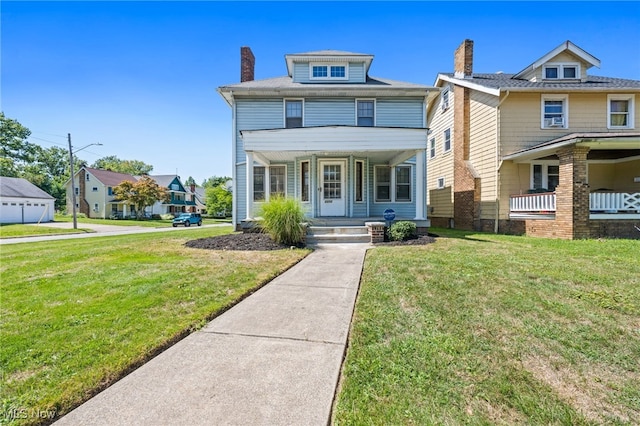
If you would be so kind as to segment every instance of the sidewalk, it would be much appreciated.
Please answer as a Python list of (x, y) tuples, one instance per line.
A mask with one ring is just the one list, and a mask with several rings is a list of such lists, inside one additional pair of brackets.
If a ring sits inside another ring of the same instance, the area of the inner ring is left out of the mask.
[(363, 244), (321, 246), (288, 271), (210, 323), (203, 329), (189, 336), (59, 420), (57, 425), (329, 425), (334, 395), (338, 381), (367, 245)]

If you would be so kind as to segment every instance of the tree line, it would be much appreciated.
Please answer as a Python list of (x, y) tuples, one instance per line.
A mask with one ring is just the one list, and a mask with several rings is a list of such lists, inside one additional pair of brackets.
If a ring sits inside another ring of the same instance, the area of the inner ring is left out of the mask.
[[(64, 211), (66, 207), (66, 184), (70, 178), (69, 150), (57, 146), (46, 148), (28, 141), (31, 131), (16, 120), (6, 117), (4, 112), (0, 112), (0, 176), (24, 178), (54, 197), (56, 210)], [(226, 188), (226, 183), (231, 178), (212, 176), (204, 181), (201, 186), (205, 188), (207, 211), (213, 214), (219, 212), (231, 212), (231, 194)], [(138, 176), (150, 175), (154, 167), (139, 160), (123, 160), (114, 155), (110, 155), (97, 160), (88, 167)], [(130, 185), (126, 183), (123, 188), (113, 188), (121, 199), (128, 199), (137, 191)], [(86, 161), (73, 157), (75, 171), (88, 164)], [(190, 175), (184, 183), (188, 187), (196, 182)], [(141, 179), (148, 184), (150, 179)], [(133, 204), (140, 204), (139, 200)]]

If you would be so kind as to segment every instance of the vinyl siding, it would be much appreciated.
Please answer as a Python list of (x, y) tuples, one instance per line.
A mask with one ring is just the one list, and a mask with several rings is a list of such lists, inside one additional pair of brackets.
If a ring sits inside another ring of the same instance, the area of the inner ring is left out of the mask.
[(497, 144), (497, 111), (498, 97), (472, 90), (470, 102), (471, 113), (470, 138), (470, 161), (474, 168), (481, 178), (481, 219), (495, 219), (495, 202), (497, 194), (497, 174), (496, 170), (497, 164), (496, 154)]
[(236, 162), (242, 162), (246, 160), (243, 143), (240, 137), (240, 131), (245, 130), (253, 130), (266, 129), (283, 128), (284, 120), (283, 99), (270, 99), (268, 100), (237, 100), (236, 105), (237, 126), (236, 127), (237, 131), (236, 138), (237, 143), (236, 148)]
[(355, 99), (318, 99), (311, 98), (305, 99), (304, 108), (304, 127), (332, 125), (354, 125), (355, 121)]
[[(607, 93), (568, 93), (568, 128), (541, 129), (541, 93), (512, 93), (502, 104), (500, 122), (501, 154), (506, 155), (559, 137), (569, 133), (582, 132), (605, 132), (610, 131), (607, 127)], [(622, 132), (636, 132), (640, 122), (640, 109), (638, 105), (638, 96), (636, 96), (635, 115), (635, 129), (627, 129), (615, 130)], [(609, 92), (617, 94), (623, 94), (626, 92)]]
[[(443, 111), (440, 106), (441, 102), (440, 97), (434, 101), (428, 117), (428, 125), (430, 129), (427, 139), (427, 195), (428, 217), (453, 217), (453, 140), (452, 138), (452, 149), (447, 152), (443, 151), (444, 131), (449, 128), (453, 138), (454, 126), (453, 106), (455, 101), (454, 90), (449, 90), (449, 108)], [(436, 154), (434, 158), (429, 158), (430, 141), (433, 137), (436, 141)], [(445, 189), (437, 189), (437, 181), (439, 177), (445, 177)]]
[(415, 99), (378, 99), (376, 102), (376, 126), (385, 127), (412, 127), (416, 128), (423, 127), (423, 98)]

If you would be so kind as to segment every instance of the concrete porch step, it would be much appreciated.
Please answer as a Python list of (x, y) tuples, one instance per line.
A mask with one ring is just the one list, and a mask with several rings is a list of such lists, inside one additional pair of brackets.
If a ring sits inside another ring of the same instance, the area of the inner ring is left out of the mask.
[(307, 234), (306, 241), (310, 244), (337, 243), (369, 243), (371, 239), (366, 226), (311, 226), (307, 228)]

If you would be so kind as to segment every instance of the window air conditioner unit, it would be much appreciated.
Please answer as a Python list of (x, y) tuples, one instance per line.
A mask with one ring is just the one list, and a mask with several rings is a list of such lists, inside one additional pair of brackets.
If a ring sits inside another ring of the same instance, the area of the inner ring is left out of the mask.
[(562, 117), (553, 117), (551, 120), (551, 124), (549, 125), (556, 127), (560, 127), (564, 126), (564, 118)]

